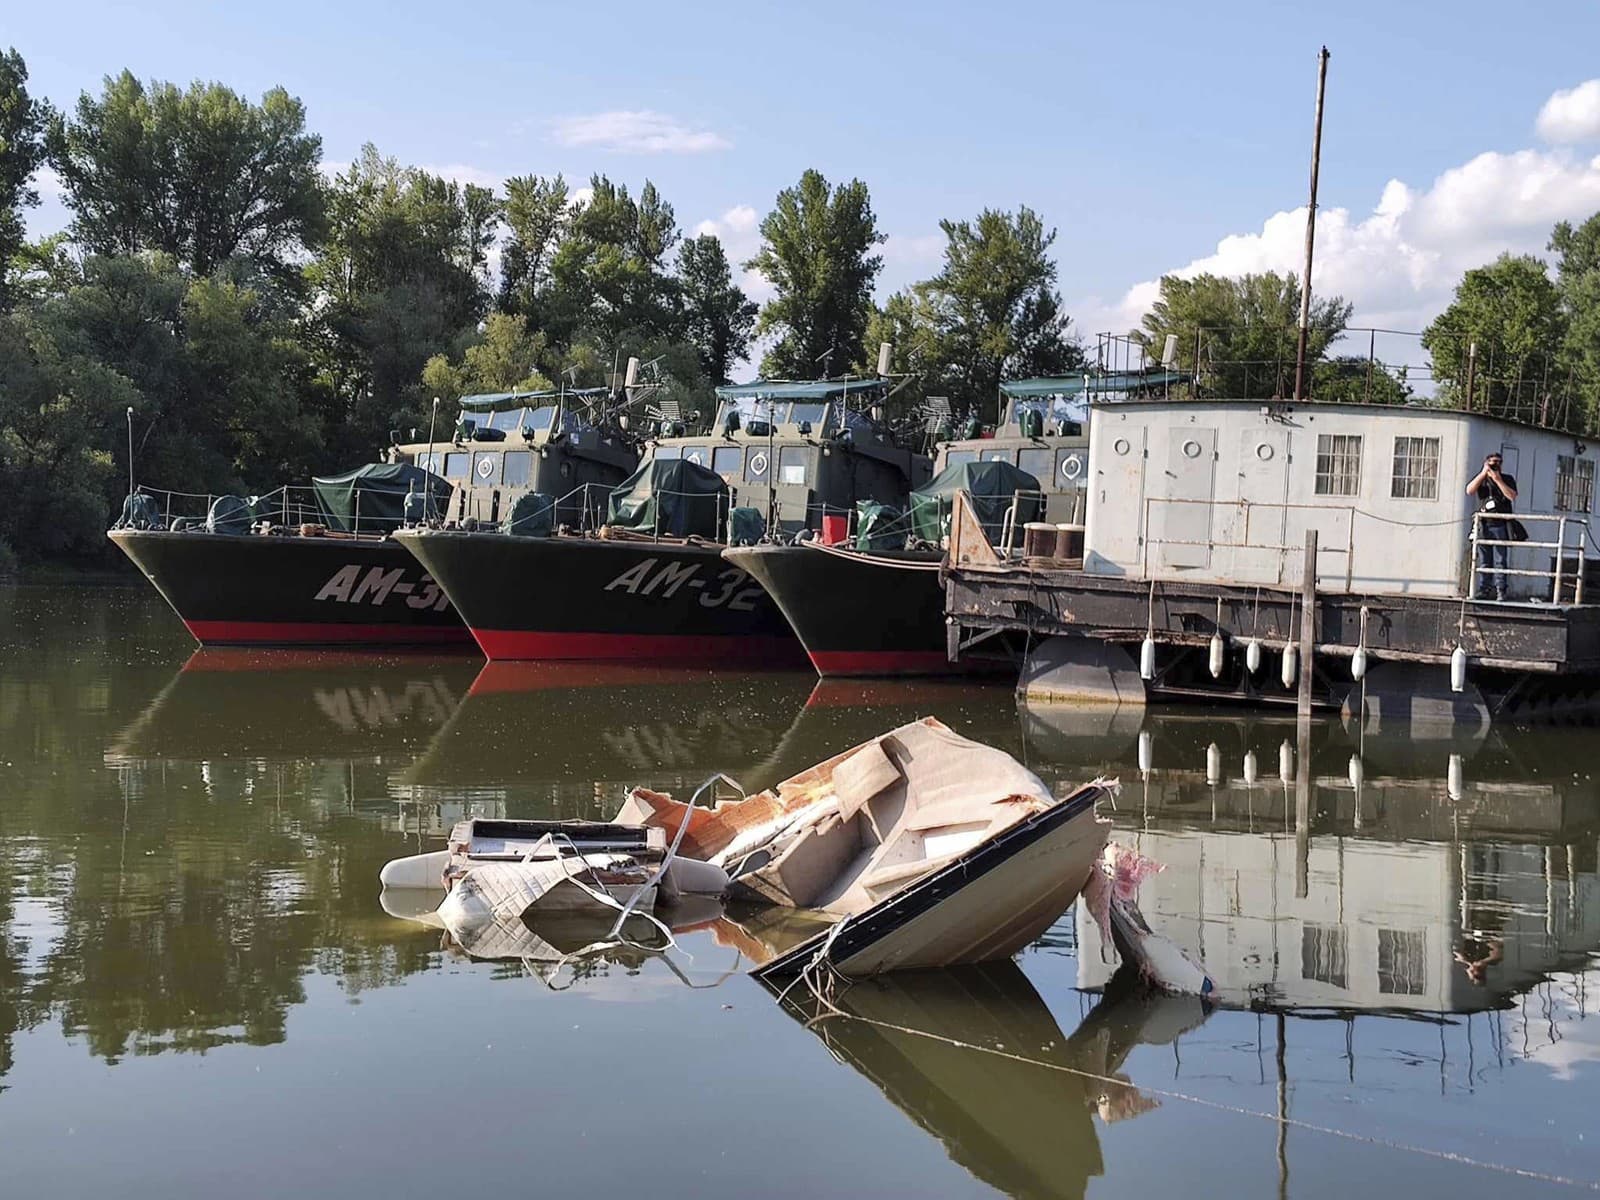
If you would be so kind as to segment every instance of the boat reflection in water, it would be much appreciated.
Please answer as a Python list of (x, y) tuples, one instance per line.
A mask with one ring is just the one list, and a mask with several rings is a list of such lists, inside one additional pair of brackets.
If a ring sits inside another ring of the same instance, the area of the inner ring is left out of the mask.
[(1205, 1021), (1210, 1008), (1197, 997), (1168, 997), (1152, 993), (1125, 971), (1107, 988), (1099, 1003), (1066, 1033), (1025, 974), (1013, 961), (978, 966), (892, 974), (855, 982), (824, 1002), (800, 986), (781, 994), (783, 1009), (812, 1030), (836, 1058), (865, 1076), (914, 1123), (941, 1142), (950, 1158), (977, 1178), (1010, 1196), (1083, 1196), (1090, 1179), (1105, 1173), (1095, 1118), (1107, 1123), (1139, 1115), (1159, 1105), (1120, 1073), (1128, 1056), (1140, 1044), (1170, 1044)]

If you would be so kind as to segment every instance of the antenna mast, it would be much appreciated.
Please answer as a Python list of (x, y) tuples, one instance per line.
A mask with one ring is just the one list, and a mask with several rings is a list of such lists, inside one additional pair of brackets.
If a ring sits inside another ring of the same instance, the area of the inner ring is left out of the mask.
[(1318, 84), (1315, 112), (1313, 149), (1310, 176), (1310, 187), (1300, 313), (1297, 341), (1295, 379), (1293, 398), (1297, 403), (1305, 399), (1305, 374), (1311, 302), (1311, 288), (1323, 113), (1325, 89), (1329, 52), (1325, 45), (1319, 52)]

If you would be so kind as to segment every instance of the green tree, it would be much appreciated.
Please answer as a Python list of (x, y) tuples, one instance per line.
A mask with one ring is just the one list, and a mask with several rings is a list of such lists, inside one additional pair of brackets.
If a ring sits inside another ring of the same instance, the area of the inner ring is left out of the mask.
[(1384, 364), (1358, 356), (1336, 356), (1314, 363), (1310, 393), (1316, 400), (1327, 401), (1397, 405), (1407, 403), (1413, 395), (1406, 366), (1393, 370)]
[(1561, 358), (1550, 391), (1576, 402), (1590, 429), (1600, 415), (1600, 212), (1576, 226), (1564, 221), (1555, 226), (1549, 246), (1557, 255), (1557, 286), (1566, 327)]
[(255, 105), (219, 83), (193, 83), (187, 90), (159, 81), (145, 85), (127, 71), (106, 81), (100, 98), (82, 94), (72, 115), (51, 121), (50, 155), (66, 190), (74, 240), (88, 253), (118, 256), (156, 249), (203, 276), (236, 256), (274, 274), (286, 273), (304, 248), (316, 245), (324, 227), (319, 174), (321, 138), (306, 131), (304, 105), (281, 88), (270, 89)]
[(44, 135), (51, 112), (45, 103), (31, 98), (26, 88), (28, 74), (24, 60), (14, 48), (0, 54), (0, 314), (8, 310), (14, 298), (10, 284), (13, 261), (26, 244), (22, 210), (38, 203), (38, 194), (30, 181), (45, 159)]
[[(1199, 392), (1211, 396), (1249, 398), (1287, 397), (1293, 394), (1301, 290), (1296, 276), (1268, 273), (1229, 278), (1206, 274), (1190, 278), (1162, 277), (1159, 296), (1132, 336), (1153, 362), (1161, 357), (1167, 335), (1177, 335), (1177, 370), (1196, 373)], [(1312, 300), (1307, 343), (1307, 362), (1316, 363), (1347, 325), (1353, 306), (1339, 297)]]
[(746, 356), (758, 308), (733, 281), (730, 266), (720, 240), (710, 233), (685, 240), (679, 248), (677, 274), (682, 297), (685, 336), (698, 352), (701, 370), (714, 385), (727, 384), (733, 364)]
[(507, 180), (505, 188), (504, 217), (507, 233), (502, 253), (499, 304), (505, 311), (527, 315), (536, 314), (549, 286), (551, 261), (568, 225), (570, 198), (569, 188), (563, 176), (559, 174), (548, 178), (535, 175), (516, 177)]
[(540, 323), (556, 343), (565, 345), (586, 335), (615, 350), (624, 343), (677, 336), (679, 326), (679, 300), (675, 282), (667, 273), (667, 256), (680, 238), (673, 209), (648, 180), (635, 201), (626, 187), (598, 174), (591, 179), (589, 199), (571, 207), (565, 234), (552, 257), (550, 299)]
[(776, 338), (762, 362), (762, 375), (775, 378), (810, 378), (822, 373), (825, 354), (834, 371), (857, 358), (872, 311), (872, 287), (882, 267), (882, 256), (872, 252), (885, 238), (878, 233), (867, 187), (860, 179), (832, 188), (820, 171), (806, 170), (796, 186), (782, 190), (760, 227), (764, 243), (745, 267), (759, 271), (776, 289), (776, 295), (760, 311), (757, 334)]
[[(1422, 340), (1431, 357), (1444, 399), (1500, 415), (1536, 415), (1552, 375), (1557, 373), (1568, 330), (1559, 292), (1544, 262), (1530, 255), (1514, 256), (1505, 252), (1492, 264), (1467, 271), (1457, 288), (1451, 305), (1425, 329)], [(1466, 395), (1469, 355), (1476, 346), (1472, 395)]]
[(543, 333), (529, 334), (526, 317), (494, 312), (485, 319), (481, 340), (466, 348), (459, 364), (454, 364), (443, 354), (432, 356), (423, 367), (422, 382), (427, 392), (448, 404), (463, 395), (478, 393), (545, 390), (553, 386), (537, 366), (546, 355), (547, 342)]
[(427, 404), (420, 381), (424, 365), (435, 353), (459, 357), (474, 338), (474, 329), (489, 303), (485, 267), (499, 208), (490, 190), (470, 185), (464, 187), (385, 157), (369, 144), (349, 169), (334, 180), (328, 191), (329, 233), (321, 252), (306, 271), (317, 298), (315, 362), (330, 405), (329, 419), (340, 427), (335, 444), (342, 459), (370, 453), (389, 430), (424, 423)]

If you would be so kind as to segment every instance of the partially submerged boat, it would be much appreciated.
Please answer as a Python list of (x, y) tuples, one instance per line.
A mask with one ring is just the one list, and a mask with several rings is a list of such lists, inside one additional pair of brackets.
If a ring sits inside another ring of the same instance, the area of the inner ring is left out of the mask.
[(698, 810), (645, 788), (631, 791), (617, 822), (679, 830), (684, 852), (729, 872), (729, 895), (788, 907), (818, 910), (837, 919), (834, 924), (761, 969), (763, 975), (782, 976), (822, 962), (844, 976), (872, 975), (891, 970), (985, 962), (1008, 957), (1038, 937), (1075, 901), (1099, 859), (1109, 826), (1095, 816), (1095, 803), (1114, 785), (1098, 780), (1060, 799), (1008, 754), (964, 738), (931, 717), (899, 728), (823, 762), (755, 796)]
[(617, 823), (470, 818), (456, 824), (444, 849), (389, 861), (379, 874), (384, 891), (445, 889), (436, 911), (440, 924), (460, 942), (480, 942), (494, 927), (513, 930), (532, 916), (556, 913), (597, 915), (614, 910), (618, 926), (627, 914), (652, 911), (659, 895), (672, 900), (684, 893), (719, 895), (727, 884), (726, 873), (705, 863), (674, 858), (665, 829)]

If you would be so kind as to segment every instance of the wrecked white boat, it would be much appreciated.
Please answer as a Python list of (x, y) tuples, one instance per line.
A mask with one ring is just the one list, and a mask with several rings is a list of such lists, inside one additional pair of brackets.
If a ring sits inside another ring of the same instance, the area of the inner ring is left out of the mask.
[(806, 770), (765, 793), (701, 810), (643, 788), (631, 791), (617, 823), (675, 830), (685, 853), (728, 871), (730, 896), (822, 912), (838, 918), (831, 927), (760, 969), (764, 978), (794, 972), (820, 962), (847, 976), (1006, 959), (1035, 939), (1073, 903), (1088, 880), (1106, 841), (1108, 825), (1095, 816), (1095, 804), (1113, 785), (1098, 780), (1060, 799), (1009, 754), (962, 737), (931, 717), (899, 728)]
[(706, 864), (674, 857), (665, 830), (635, 824), (559, 821), (471, 819), (460, 822), (451, 831), (446, 849), (392, 860), (379, 874), (385, 894), (405, 889), (446, 889), (436, 911), (438, 922), (460, 942), (479, 942), (494, 928), (517, 934), (527, 920), (546, 914), (617, 914), (618, 924), (631, 913), (651, 913), (659, 896), (674, 899), (686, 893), (720, 894), (727, 885), (727, 874)]

